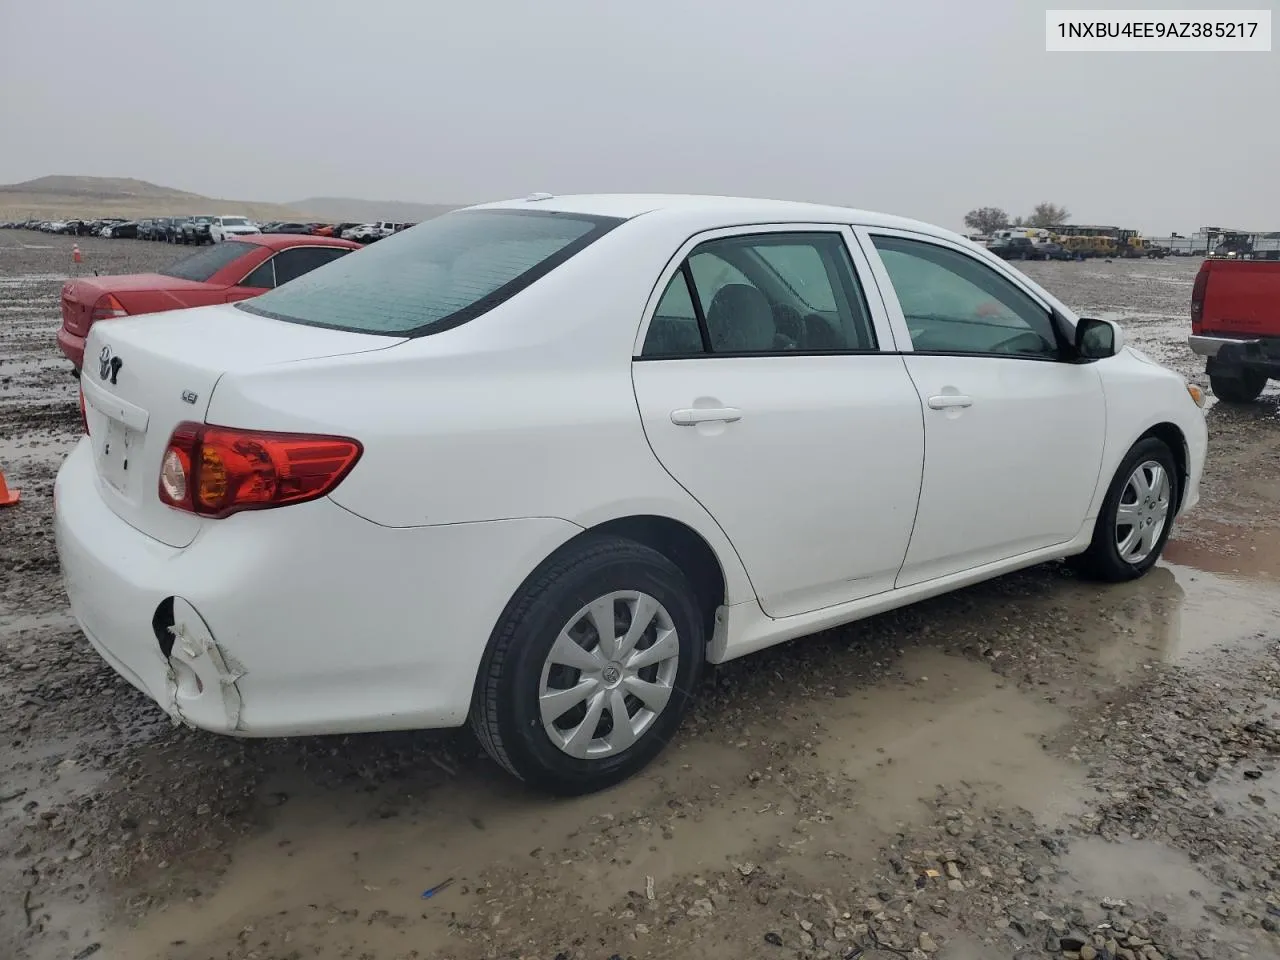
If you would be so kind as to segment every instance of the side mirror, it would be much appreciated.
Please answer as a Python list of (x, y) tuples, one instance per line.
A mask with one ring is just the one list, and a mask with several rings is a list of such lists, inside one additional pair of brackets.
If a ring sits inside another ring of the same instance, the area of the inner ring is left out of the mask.
[(1117, 355), (1124, 346), (1124, 336), (1122, 328), (1114, 322), (1095, 318), (1080, 318), (1077, 322), (1074, 334), (1074, 344), (1078, 355), (1081, 359), (1092, 360), (1103, 359)]

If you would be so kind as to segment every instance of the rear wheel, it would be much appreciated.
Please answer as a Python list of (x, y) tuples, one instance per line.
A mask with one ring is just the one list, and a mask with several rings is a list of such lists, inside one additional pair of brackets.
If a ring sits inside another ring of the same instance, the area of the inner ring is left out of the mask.
[(1148, 437), (1135, 444), (1118, 468), (1098, 516), (1091, 544), (1085, 553), (1070, 559), (1069, 563), (1082, 575), (1107, 582), (1121, 582), (1138, 578), (1147, 572), (1158, 560), (1171, 530), (1179, 499), (1179, 479), (1172, 451), (1164, 441), (1154, 437)]
[(1256, 400), (1265, 388), (1268, 378), (1265, 373), (1247, 370), (1240, 370), (1230, 377), (1221, 373), (1210, 374), (1210, 385), (1215, 396), (1226, 403), (1250, 403)]
[(678, 728), (701, 674), (704, 660), (704, 628), (694, 589), (681, 570), (665, 556), (641, 544), (625, 539), (588, 536), (569, 544), (532, 574), (503, 612), (482, 662), (470, 718), (473, 730), (488, 753), (507, 770), (537, 788), (561, 795), (579, 795), (606, 788), (634, 774), (656, 757)]

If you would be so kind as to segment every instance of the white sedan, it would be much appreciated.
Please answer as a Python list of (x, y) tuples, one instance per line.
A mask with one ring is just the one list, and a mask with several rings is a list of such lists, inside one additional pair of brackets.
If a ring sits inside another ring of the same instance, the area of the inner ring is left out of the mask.
[(1043, 288), (961, 236), (917, 222), (844, 208), (728, 198), (545, 195), (447, 213), (250, 300), (93, 325), (81, 385), (87, 432), (60, 469), (55, 489), (57, 543), (72, 609), (87, 638), (116, 670), (181, 722), (230, 735), (265, 736), (471, 726), (492, 757), (518, 777), (561, 794), (597, 790), (640, 770), (672, 737), (706, 666), (1040, 562), (1064, 558), (1102, 582), (1138, 578), (1156, 562), (1176, 516), (1196, 503), (1208, 436), (1195, 387), (1127, 346), (1115, 323), (1077, 317)]

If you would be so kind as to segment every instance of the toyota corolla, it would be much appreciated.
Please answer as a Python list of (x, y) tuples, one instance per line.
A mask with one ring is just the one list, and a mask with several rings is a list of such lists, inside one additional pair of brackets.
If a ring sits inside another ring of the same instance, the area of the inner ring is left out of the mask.
[(729, 198), (544, 195), (449, 212), (250, 300), (96, 324), (90, 329), (81, 384), (86, 431), (56, 478), (56, 536), (72, 610), (89, 641), (121, 675), (183, 723), (241, 737), (471, 726), (496, 761), (524, 780), (561, 794), (597, 790), (640, 770), (672, 737), (706, 666), (1034, 564), (1064, 558), (1098, 582), (1136, 579), (1157, 561), (1176, 515), (1196, 504), (1207, 439), (1196, 389), (1128, 346), (1116, 323), (1077, 316), (1042, 287), (960, 236), (915, 221), (835, 207)]

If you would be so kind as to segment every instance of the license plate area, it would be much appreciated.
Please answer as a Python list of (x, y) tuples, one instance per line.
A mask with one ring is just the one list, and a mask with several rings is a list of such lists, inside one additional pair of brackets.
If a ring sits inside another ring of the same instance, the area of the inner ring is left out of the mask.
[(137, 468), (132, 456), (140, 449), (141, 434), (121, 422), (109, 417), (104, 417), (104, 428), (102, 432), (98, 454), (100, 473), (104, 480), (121, 493), (127, 493), (130, 483), (130, 478)]

